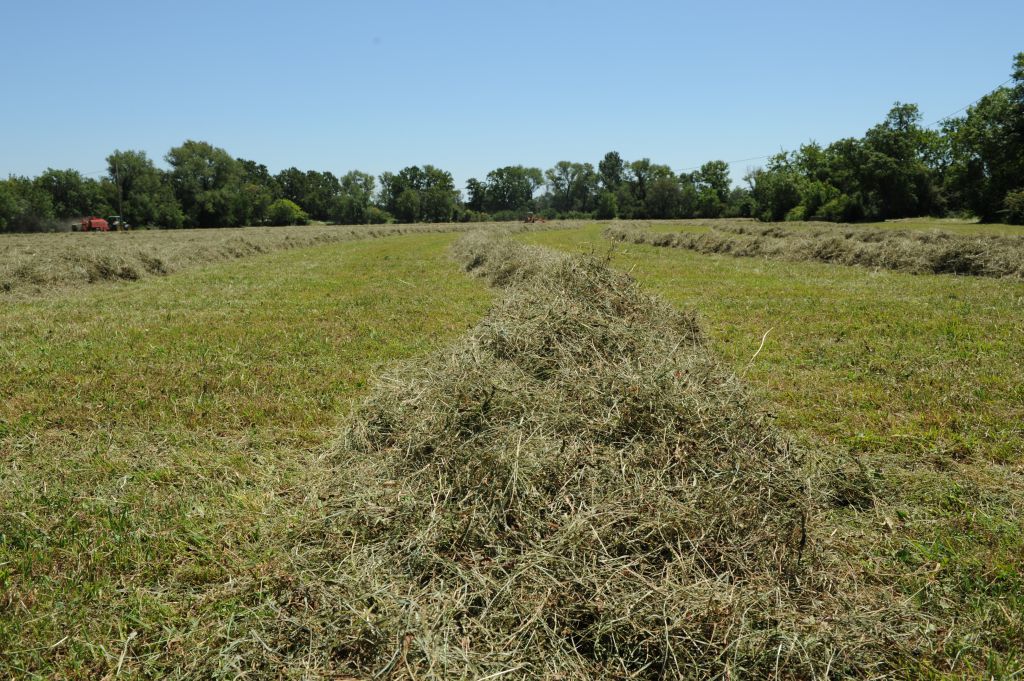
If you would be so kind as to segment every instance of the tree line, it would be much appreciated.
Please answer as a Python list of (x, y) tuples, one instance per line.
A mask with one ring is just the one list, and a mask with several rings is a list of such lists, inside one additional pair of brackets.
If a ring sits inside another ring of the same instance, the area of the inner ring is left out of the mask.
[(73, 170), (48, 169), (36, 178), (13, 176), (0, 181), (0, 230), (44, 229), (81, 216), (119, 214), (132, 225), (171, 228), (302, 224), (311, 220), (348, 224), (512, 220), (533, 212), (549, 218), (683, 218), (754, 217), (764, 221), (811, 220), (854, 222), (918, 216), (974, 215), (983, 220), (1024, 224), (1024, 52), (1015, 56), (1010, 84), (987, 94), (960, 116), (946, 119), (937, 130), (924, 126), (917, 105), (897, 103), (883, 120), (858, 138), (844, 138), (825, 147), (813, 142), (771, 157), (765, 166), (747, 173), (741, 186), (733, 186), (726, 161), (711, 160), (692, 172), (679, 172), (646, 158), (628, 161), (612, 150), (597, 163), (561, 161), (547, 170), (519, 165), (496, 168), (481, 179), (469, 178), (463, 192), (456, 187), (451, 173), (431, 165), (413, 166), (375, 176), (355, 169), (339, 177), (330, 172), (289, 168), (273, 175), (263, 163), (236, 157), (206, 142), (188, 140), (164, 156), (168, 169), (159, 169), (144, 151), (115, 151), (107, 157), (107, 174), (96, 180)]

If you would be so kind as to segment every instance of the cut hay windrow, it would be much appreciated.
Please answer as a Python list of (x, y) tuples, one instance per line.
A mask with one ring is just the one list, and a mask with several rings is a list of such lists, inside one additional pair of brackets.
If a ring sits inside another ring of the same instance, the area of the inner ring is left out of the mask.
[(468, 223), (337, 226), (265, 227), (171, 230), (139, 230), (130, 232), (13, 234), (0, 235), (0, 295), (32, 295), (55, 288), (115, 281), (133, 281), (152, 276), (165, 275), (199, 265), (224, 261), (276, 251), (347, 241), (381, 238), (401, 235), (465, 231), (496, 228), (529, 231), (572, 228), (583, 224), (577, 221), (561, 221), (544, 224)]
[(812, 261), (898, 271), (916, 274), (951, 274), (976, 276), (1024, 278), (1024, 236), (964, 235), (938, 231), (888, 230), (839, 225), (794, 228), (781, 223), (770, 224), (712, 225), (707, 232), (655, 232), (642, 227), (617, 224), (605, 229), (604, 236), (610, 240), (655, 246), (686, 249), (705, 254), (726, 254), (739, 257), (758, 257), (794, 261)]
[(491, 312), (460, 342), (383, 375), (356, 411), (330, 460), (333, 470), (310, 493), (320, 506), (296, 541), (299, 566), (281, 583), (272, 627), (264, 619), (250, 655), (265, 672), (278, 665), (360, 678), (450, 679), (455, 678), (818, 678), (885, 674), (894, 645), (880, 634), (882, 610), (876, 603), (858, 606), (843, 573), (816, 542), (818, 509), (827, 496), (810, 470), (807, 453), (783, 435), (708, 348), (697, 319), (643, 293), (632, 279), (595, 259), (560, 255), (485, 232), (463, 236), (453, 251), (466, 268), (504, 290)]

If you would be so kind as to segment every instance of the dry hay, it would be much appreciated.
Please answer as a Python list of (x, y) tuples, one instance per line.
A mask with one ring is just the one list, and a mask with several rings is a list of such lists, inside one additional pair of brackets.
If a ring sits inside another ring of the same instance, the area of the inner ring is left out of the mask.
[(712, 224), (707, 232), (653, 232), (641, 227), (613, 225), (604, 230), (605, 237), (616, 241), (692, 250), (701, 253), (802, 261), (812, 261), (886, 269), (917, 274), (954, 274), (993, 277), (1024, 277), (1024, 236), (963, 235), (935, 230), (924, 231), (875, 229), (843, 225), (791, 227), (783, 223), (745, 224)]
[(642, 293), (633, 280), (593, 258), (574, 258), (481, 233), (462, 238), (454, 250), (465, 267), (506, 290), (491, 312), (463, 341), (384, 375), (354, 414), (341, 444), (327, 456), (334, 468), (312, 491), (317, 514), (296, 538), (298, 560), (278, 586), (272, 627), (260, 619), (259, 645), (246, 652), (238, 640), (229, 645), (240, 667), (271, 675), (283, 669), (366, 678), (649, 678), (761, 676), (804, 678), (885, 673), (888, 668), (877, 603), (853, 606), (839, 564), (826, 557), (814, 538), (817, 512), (831, 493), (836, 504), (865, 503), (855, 476), (846, 475), (837, 496), (819, 485), (802, 450), (781, 434), (707, 347), (696, 318)]
[[(151, 276), (165, 275), (197, 265), (228, 260), (281, 250), (345, 241), (424, 233), (469, 231), (475, 229), (505, 227), (500, 223), (414, 224), (367, 226), (244, 227), (238, 228), (173, 230), (141, 230), (128, 232), (11, 234), (0, 235), (0, 295), (34, 295), (53, 288), (113, 281), (132, 281)], [(514, 231), (561, 229), (579, 226), (580, 222), (565, 221), (542, 225), (514, 225)]]

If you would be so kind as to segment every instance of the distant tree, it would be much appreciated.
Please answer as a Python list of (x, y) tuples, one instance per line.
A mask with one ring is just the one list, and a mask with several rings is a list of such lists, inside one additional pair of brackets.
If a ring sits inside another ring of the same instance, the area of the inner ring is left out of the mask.
[(606, 189), (600, 192), (597, 199), (595, 214), (595, 218), (601, 220), (613, 219), (618, 217), (618, 202), (614, 193)]
[(411, 188), (407, 188), (398, 196), (394, 203), (393, 213), (400, 222), (416, 222), (420, 219), (421, 207), (420, 192)]
[(350, 171), (340, 178), (340, 195), (336, 202), (332, 217), (334, 221), (343, 224), (364, 224), (370, 221), (370, 210), (375, 188), (375, 180), (372, 175), (358, 171)]
[(77, 171), (72, 169), (57, 170), (50, 168), (35, 179), (35, 185), (50, 195), (54, 216), (61, 218), (77, 217), (95, 214), (110, 214), (110, 208), (107, 203), (100, 183), (90, 178), (85, 178)]
[(944, 132), (949, 140), (950, 161), (946, 179), (946, 188), (955, 207), (971, 211), (985, 221), (1004, 219), (1008, 194), (1024, 188), (1024, 52), (1015, 55), (1013, 73), (1014, 84), (1010, 87), (1002, 87), (985, 96), (968, 109), (966, 116), (948, 121), (944, 126)]
[(800, 191), (803, 179), (799, 172), (791, 166), (789, 154), (782, 153), (772, 157), (766, 169), (758, 169), (748, 174), (747, 179), (751, 186), (751, 191), (757, 206), (757, 218), (766, 221), (783, 221), (788, 213), (800, 204), (801, 196)]
[(115, 151), (107, 157), (108, 180), (104, 185), (108, 192), (107, 200), (112, 209), (118, 210), (129, 224), (141, 226), (182, 227), (185, 219), (181, 208), (176, 199), (168, 176), (156, 167), (143, 151)]
[(485, 206), (487, 186), (476, 178), (470, 178), (466, 184), (467, 196), (466, 207), (474, 211), (483, 211)]
[[(653, 182), (660, 179), (676, 180), (676, 176), (668, 165), (653, 164), (648, 157), (626, 164), (622, 185), (618, 193), (620, 216), (628, 218), (643, 218), (650, 217), (650, 207), (660, 214), (665, 210), (665, 203), (666, 191), (671, 192), (666, 185), (662, 186), (655, 205), (649, 207), (647, 203), (648, 193)], [(679, 197), (672, 197), (671, 202), (675, 203)]]
[(188, 140), (181, 145), (170, 150), (164, 158), (171, 167), (169, 175), (172, 188), (186, 218), (186, 224), (193, 227), (211, 227), (238, 226), (244, 224), (249, 214), (243, 189), (244, 170), (242, 165), (226, 151), (201, 141)]
[(35, 182), (27, 177), (11, 176), (6, 180), (0, 182), (0, 229), (8, 231), (36, 231), (44, 228), (54, 219), (54, 211), (50, 195)]
[(302, 208), (295, 203), (288, 199), (281, 198), (276, 200), (269, 206), (267, 211), (269, 224), (276, 226), (299, 225), (307, 224), (309, 220), (308, 216)]
[(482, 210), (490, 212), (506, 211), (525, 212), (532, 209), (534, 193), (544, 182), (544, 173), (538, 168), (519, 166), (507, 166), (489, 171), (484, 189), (484, 198)]
[(396, 173), (384, 172), (380, 177), (380, 193), (378, 199), (379, 206), (392, 215), (400, 222), (414, 222), (421, 219), (429, 221), (449, 221), (453, 218), (458, 196), (451, 173), (431, 165), (422, 166), (409, 166)]
[(331, 220), (333, 210), (342, 194), (341, 184), (338, 178), (330, 172), (324, 171), (307, 171), (305, 184), (306, 194), (303, 198), (304, 203), (299, 203), (309, 214), (313, 218), (319, 220)]
[(245, 217), (243, 221), (246, 224), (261, 224), (268, 220), (268, 211), (271, 203), (282, 196), (282, 191), (280, 185), (265, 165), (249, 160), (239, 158), (235, 160), (241, 165), (243, 180), (242, 192), (245, 208)]
[(680, 217), (681, 207), (681, 189), (678, 179), (671, 175), (661, 175), (651, 180), (647, 188), (647, 194), (645, 204), (645, 211), (647, 218), (662, 219)]
[(551, 207), (559, 213), (576, 212), (587, 212), (593, 210), (597, 192), (598, 177), (592, 165), (588, 163), (578, 163), (567, 161), (560, 161), (552, 168), (547, 170), (545, 174), (550, 194)]
[(0, 231), (6, 231), (17, 214), (19, 209), (18, 199), (9, 181), (5, 180), (0, 180)]
[(694, 177), (698, 191), (711, 190), (717, 197), (719, 202), (724, 205), (727, 201), (731, 186), (731, 180), (729, 174), (729, 165), (724, 161), (716, 160), (704, 163)]
[(599, 163), (598, 168), (600, 183), (603, 189), (610, 192), (616, 192), (622, 183), (624, 175), (625, 164), (619, 153), (615, 151), (609, 151)]

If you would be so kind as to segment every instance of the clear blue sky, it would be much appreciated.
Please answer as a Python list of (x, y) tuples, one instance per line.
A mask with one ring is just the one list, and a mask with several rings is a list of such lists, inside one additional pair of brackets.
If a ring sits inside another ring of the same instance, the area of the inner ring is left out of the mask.
[[(895, 100), (918, 103), (927, 123), (956, 111), (1008, 77), (1013, 54), (1024, 49), (1024, 1), (703, 2), (459, 1), (293, 2), (185, 1), (169, 2), (0, 0), (0, 98), (0, 176), (69, 167), (98, 175), (113, 149), (141, 149), (162, 165), (165, 151), (187, 139), (204, 140), (277, 170), (290, 166), (341, 173), (354, 168), (375, 173), (428, 162), (452, 171), (459, 186), (499, 166), (519, 163), (547, 168), (561, 159), (596, 162), (613, 148), (629, 160), (646, 157), (679, 170), (716, 158), (732, 161), (793, 148), (811, 139), (825, 143), (862, 132), (882, 119)], [(739, 177), (751, 162), (734, 165), (734, 177)]]

